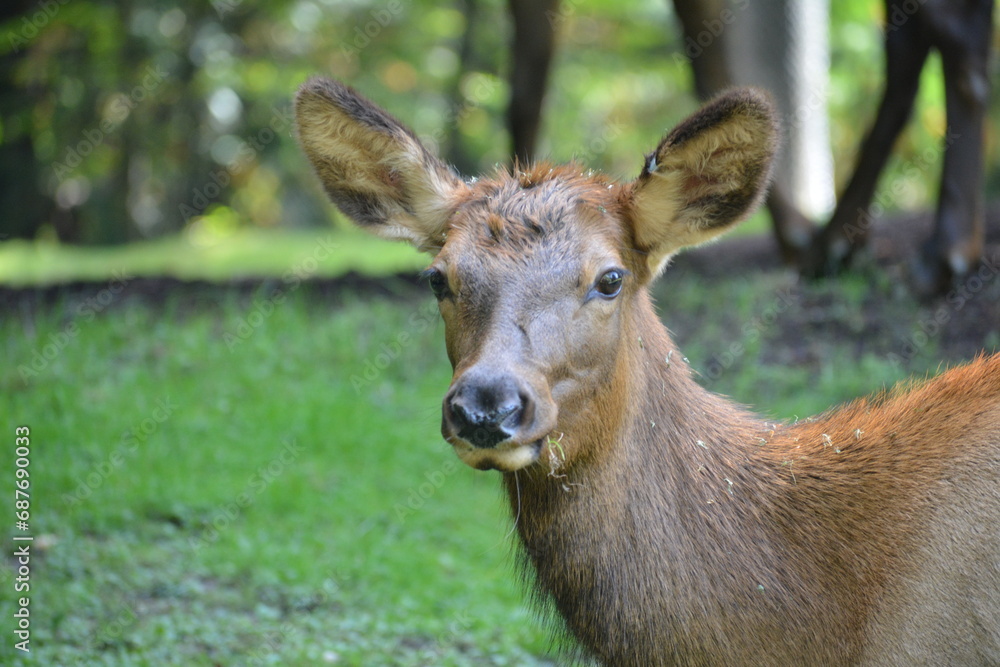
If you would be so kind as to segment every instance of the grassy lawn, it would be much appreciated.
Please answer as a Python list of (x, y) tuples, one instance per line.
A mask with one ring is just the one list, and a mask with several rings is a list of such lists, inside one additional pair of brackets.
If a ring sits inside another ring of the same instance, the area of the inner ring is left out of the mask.
[(378, 275), (421, 269), (427, 264), (427, 259), (405, 244), (387, 243), (352, 227), (337, 227), (324, 230), (274, 231), (255, 229), (232, 230), (197, 227), (183, 234), (121, 246), (87, 248), (63, 245), (51, 242), (8, 241), (0, 244), (0, 284), (19, 286), (53, 284), (75, 280), (103, 281), (121, 277), (166, 276), (189, 280), (228, 280), (246, 277), (271, 276), (280, 277), (291, 272), (303, 277), (337, 277), (349, 271)]
[[(305, 287), (279, 295), (265, 289), (250, 297), (216, 290), (198, 299), (177, 296), (158, 306), (122, 293), (98, 309), (79, 297), (65, 296), (54, 306), (8, 313), (0, 319), (3, 364), (0, 368), (0, 470), (13, 471), (14, 428), (31, 427), (32, 558), (31, 583), (32, 654), (23, 663), (62, 665), (554, 665), (546, 628), (528, 607), (512, 566), (510, 528), (495, 475), (461, 467), (439, 435), (439, 405), (450, 376), (435, 304), (423, 293), (403, 299), (322, 296)], [(794, 279), (782, 272), (710, 282), (668, 272), (657, 292), (663, 315), (706, 385), (785, 420), (803, 416), (938, 364), (934, 341), (900, 367), (886, 357), (894, 342), (860, 349), (864, 337), (824, 336), (825, 327), (791, 332), (789, 316), (803, 307), (784, 298)], [(885, 287), (858, 278), (801, 289), (848, 324), (870, 291)], [(0, 572), (0, 614), (6, 619), (0, 664), (22, 660), (11, 640), (14, 565), (10, 558)], [(15, 532), (11, 519), (2, 533), (8, 547)], [(793, 351), (805, 360), (777, 355), (775, 349)]]
[[(325, 664), (366, 665), (539, 664), (548, 640), (523, 604), (510, 570), (508, 522), (499, 505), (496, 480), (462, 468), (438, 434), (438, 396), (450, 378), (433, 303), (425, 298), (411, 304), (355, 302), (333, 308), (300, 295), (287, 298), (253, 330), (240, 329), (267, 297), (263, 294), (248, 304), (231, 300), (193, 311), (177, 305), (158, 310), (139, 304), (111, 308), (91, 321), (72, 319), (78, 305), (71, 302), (27, 320), (3, 318), (4, 366), (0, 380), (2, 397), (3, 470), (11, 471), (15, 424), (31, 426), (34, 553), (31, 598), (35, 664)], [(9, 620), (13, 611), (12, 568), (4, 567), (0, 611)], [(49, 360), (44, 349), (66, 335), (74, 322), (76, 334)], [(2, 642), (0, 663), (15, 655), (10, 641)], [(37, 371), (29, 362), (38, 350), (47, 363)]]

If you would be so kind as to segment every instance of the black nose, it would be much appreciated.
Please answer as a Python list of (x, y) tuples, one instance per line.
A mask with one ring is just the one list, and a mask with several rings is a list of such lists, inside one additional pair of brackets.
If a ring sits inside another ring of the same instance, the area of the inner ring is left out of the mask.
[(479, 448), (491, 448), (512, 437), (521, 424), (525, 410), (525, 401), (512, 379), (500, 379), (483, 383), (472, 381), (458, 383), (446, 399), (444, 409), (446, 422), (459, 437)]

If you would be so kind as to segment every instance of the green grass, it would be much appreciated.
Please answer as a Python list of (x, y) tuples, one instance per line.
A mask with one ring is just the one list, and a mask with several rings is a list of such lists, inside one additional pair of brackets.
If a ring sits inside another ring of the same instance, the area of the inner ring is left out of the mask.
[(80, 248), (47, 241), (8, 241), (0, 244), (0, 283), (15, 286), (52, 284), (77, 280), (101, 281), (142, 276), (169, 276), (183, 279), (222, 280), (262, 276), (281, 277), (292, 271), (303, 277), (337, 277), (351, 270), (371, 275), (384, 275), (423, 268), (428, 260), (404, 243), (387, 243), (357, 229), (345, 227), (306, 231), (271, 231), (242, 228), (210, 231), (200, 226), (180, 235), (122, 246)]
[[(35, 664), (314, 664), (373, 665), (537, 664), (548, 640), (525, 606), (510, 567), (509, 522), (498, 500), (497, 479), (462, 468), (439, 436), (437, 408), (449, 374), (433, 303), (353, 303), (333, 309), (299, 295), (284, 302), (243, 340), (235, 332), (254, 307), (231, 298), (217, 307), (189, 310), (175, 304), (160, 311), (138, 304), (109, 309), (91, 322), (78, 322), (77, 334), (40, 370), (22, 374), (33, 354), (68, 329), (71, 301), (29, 320), (3, 319), (3, 367), (0, 384), (4, 407), (0, 431), (11, 445), (16, 423), (32, 428), (32, 532), (36, 537), (31, 596)], [(10, 567), (4, 567), (0, 611), (9, 620), (14, 609)], [(9, 662), (15, 651), (7, 639), (0, 646), (0, 662)], [(2, 470), (12, 471), (11, 447), (3, 447)], [(368, 363), (387, 367), (367, 376)], [(399, 333), (410, 335), (397, 350)]]
[[(273, 302), (270, 291), (241, 297), (220, 290), (192, 301), (170, 298), (163, 307), (120, 297), (95, 313), (68, 295), (55, 305), (0, 318), (0, 400), (0, 470), (12, 471), (15, 425), (31, 426), (32, 534), (36, 537), (31, 565), (32, 654), (25, 664), (105, 665), (505, 665), (553, 664), (547, 630), (528, 607), (512, 567), (510, 525), (495, 475), (461, 467), (439, 435), (439, 405), (450, 375), (435, 305), (430, 297), (334, 301), (302, 287)], [(928, 345), (903, 368), (889, 362), (892, 339), (859, 350), (856, 339), (827, 335), (831, 322), (859, 331), (867, 324), (856, 315), (871, 291), (887, 289), (866, 275), (801, 289), (797, 302), (781, 307), (793, 279), (783, 272), (712, 281), (668, 272), (656, 289), (663, 316), (705, 385), (780, 419), (801, 417), (937, 365), (936, 347)], [(15, 605), (10, 558), (0, 570), (0, 614), (5, 619), (0, 664), (19, 660), (9, 630)], [(789, 330), (812, 299), (836, 315), (811, 330)], [(11, 518), (2, 534), (8, 554), (14, 533)]]
[[(758, 273), (710, 282), (694, 279), (672, 280), (669, 272), (652, 288), (660, 303), (661, 315), (705, 387), (753, 407), (755, 411), (775, 419), (792, 420), (821, 412), (832, 406), (878, 391), (910, 376), (931, 373), (941, 361), (934, 340), (905, 364), (894, 364), (891, 355), (899, 334), (893, 331), (868, 334), (863, 330), (866, 299), (876, 298), (896, 310), (900, 324), (913, 319), (915, 304), (907, 293), (897, 299), (874, 296), (891, 290), (884, 277), (861, 274), (846, 275), (832, 282), (802, 285), (791, 272)], [(821, 318), (815, 330), (801, 330), (802, 311), (812, 302), (823, 302)], [(828, 327), (831, 320), (852, 331), (849, 337)]]

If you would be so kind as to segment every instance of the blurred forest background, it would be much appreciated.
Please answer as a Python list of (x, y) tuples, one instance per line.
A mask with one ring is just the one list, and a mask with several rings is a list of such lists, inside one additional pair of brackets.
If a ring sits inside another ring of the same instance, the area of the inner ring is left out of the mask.
[[(181, 233), (194, 242), (213, 243), (243, 228), (288, 228), (345, 224), (323, 200), (294, 139), (290, 101), (298, 84), (317, 72), (341, 78), (398, 115), (441, 154), (469, 175), (509, 160), (505, 120), (511, 25), (503, 0), (279, 0), (267, 3), (221, 0), (201, 2), (37, 0), (4, 5), (0, 39), (0, 239), (23, 238), (86, 244), (117, 244)], [(672, 4), (663, 0), (580, 0), (562, 3), (558, 16), (559, 42), (545, 106), (539, 155), (557, 160), (576, 158), (622, 178), (636, 175), (641, 157), (667, 128), (696, 107), (692, 78)], [(827, 99), (838, 187), (850, 173), (859, 142), (874, 113), (883, 84), (882, 3), (871, 0), (830, 2), (830, 79)], [(891, 203), (901, 209), (928, 208), (936, 197), (939, 163), (922, 170), (902, 169), (927, 150), (938, 156), (946, 122), (939, 62), (935, 58), (926, 70), (914, 117), (883, 176), (901, 190)], [(1000, 110), (994, 89), (986, 150), (987, 202), (1000, 190), (998, 169)]]
[[(427, 262), (415, 250), (358, 232), (329, 205), (296, 141), (291, 116), (295, 89), (312, 74), (339, 77), (396, 115), (467, 176), (507, 163), (511, 22), (505, 0), (178, 0), (9, 0), (0, 7), (0, 360), (0, 430), (12, 445), (15, 426), (31, 428), (32, 654), (23, 656), (10, 640), (0, 643), (0, 665), (435, 665), (555, 665), (548, 625), (539, 622), (511, 569), (512, 521), (494, 475), (465, 469), (440, 437), (440, 401), (451, 377), (436, 300), (410, 277)], [(989, 271), (974, 273), (943, 300), (921, 305), (908, 289), (900, 251), (833, 281), (803, 281), (781, 266), (768, 237), (746, 236), (680, 257), (653, 294), (703, 385), (787, 422), (899, 381), (1000, 348), (1000, 243), (994, 235)], [(563, 0), (557, 15), (558, 37), (537, 154), (558, 161), (574, 159), (618, 177), (633, 178), (661, 135), (699, 105), (674, 6), (670, 0)], [(830, 0), (828, 112), (837, 188), (844, 187), (882, 94), (884, 61), (879, 0)], [(946, 119), (940, 59), (931, 56), (911, 122), (899, 139), (876, 195), (895, 234), (876, 238), (896, 251), (925, 237), (897, 221), (922, 216), (926, 228), (937, 196)], [(1000, 112), (995, 30), (992, 104), (985, 134), (986, 208), (1000, 199)], [(14, 559), (0, 561), (0, 614), (12, 629), (20, 603)], [(0, 446), (0, 470), (14, 470), (15, 448)], [(769, 221), (763, 212), (738, 233), (765, 232)]]

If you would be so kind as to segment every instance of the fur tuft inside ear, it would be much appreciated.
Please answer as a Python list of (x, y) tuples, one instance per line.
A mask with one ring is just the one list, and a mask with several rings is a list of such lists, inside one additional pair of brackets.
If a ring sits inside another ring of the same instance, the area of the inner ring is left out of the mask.
[(301, 86), (296, 97), (295, 110), (300, 142), (330, 198), (342, 212), (358, 224), (385, 238), (406, 240), (424, 251), (441, 247), (454, 195), (465, 186), (455, 173), (428, 152), (410, 131), (392, 116), (344, 84), (327, 78), (313, 78)]
[(706, 242), (740, 222), (756, 208), (766, 191), (778, 137), (776, 114), (766, 95), (757, 90), (747, 88), (727, 91), (683, 122), (664, 138), (654, 152), (647, 156), (642, 173), (634, 183), (630, 205), (634, 238), (637, 248), (648, 253), (649, 270), (654, 277), (663, 269), (672, 255), (682, 248)]

